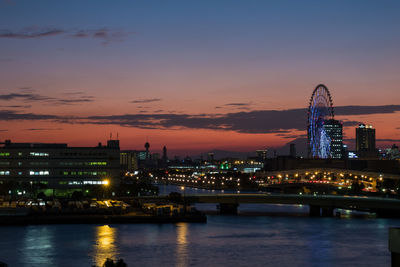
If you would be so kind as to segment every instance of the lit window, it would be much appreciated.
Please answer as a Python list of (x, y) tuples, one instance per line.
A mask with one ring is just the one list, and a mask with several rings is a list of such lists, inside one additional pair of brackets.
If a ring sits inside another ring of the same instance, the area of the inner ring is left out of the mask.
[(44, 175), (49, 175), (49, 171), (45, 170), (41, 170), (43, 171), (29, 171), (29, 175), (35, 176), (37, 175), (41, 175), (39, 176)]
[(49, 153), (41, 152), (30, 152), (30, 156), (42, 156), (40, 157), (47, 156), (45, 157), (49, 156)]

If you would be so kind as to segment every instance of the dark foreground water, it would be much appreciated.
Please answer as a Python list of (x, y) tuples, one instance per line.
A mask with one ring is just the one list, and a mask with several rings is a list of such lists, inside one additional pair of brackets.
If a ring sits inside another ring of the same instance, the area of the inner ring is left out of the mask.
[[(271, 216), (222, 216), (216, 215), (208, 216), (208, 224), (174, 224), (156, 225), (152, 224), (132, 225), (54, 225), (15, 227), (0, 227), (0, 260), (12, 266), (84, 266), (101, 265), (107, 257), (124, 259), (131, 266), (281, 266), (390, 266), (390, 254), (388, 250), (388, 227), (393, 226), (400, 226), (400, 220), (390, 219), (379, 219), (352, 214), (336, 218), (311, 218), (304, 215), (308, 207), (275, 205), (248, 205), (241, 207), (241, 214), (260, 210), (279, 215)], [(215, 208), (211, 205), (200, 207), (206, 209)], [(282, 213), (298, 215), (282, 215)]]

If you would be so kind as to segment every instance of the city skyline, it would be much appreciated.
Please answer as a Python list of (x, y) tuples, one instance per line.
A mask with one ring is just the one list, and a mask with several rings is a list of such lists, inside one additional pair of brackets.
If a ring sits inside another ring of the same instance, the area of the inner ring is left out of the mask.
[(27, 1), (2, 1), (0, 11), (0, 71), (0, 121), (0, 140), (10, 139), (16, 142), (65, 142), (72, 145), (93, 146), (109, 137), (110, 132), (119, 134), (122, 149), (142, 149), (147, 139), (153, 151), (160, 152), (165, 144), (171, 154), (194, 154), (214, 149), (241, 151), (280, 147), (299, 138), (306, 138), (308, 100), (316, 84), (324, 83), (331, 91), (335, 108), (335, 119), (343, 121), (344, 142), (354, 146), (355, 128), (360, 123), (372, 124), (376, 130), (377, 147), (388, 147), (400, 141), (399, 106), (398, 76), (400, 39), (396, 9), (400, 4), (394, 1), (385, 1), (385, 5), (367, 1), (359, 1), (324, 4), (317, 1), (268, 3), (256, 1), (249, 5), (243, 1), (188, 3), (179, 0), (179, 5), (170, 5), (160, 2), (111, 4), (104, 1), (53, 3), (49, 1), (34, 3)]

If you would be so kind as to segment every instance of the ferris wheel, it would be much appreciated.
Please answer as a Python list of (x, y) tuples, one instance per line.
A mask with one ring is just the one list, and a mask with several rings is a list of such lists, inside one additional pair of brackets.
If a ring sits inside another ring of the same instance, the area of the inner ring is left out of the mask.
[(328, 158), (330, 155), (330, 143), (331, 141), (324, 128), (324, 124), (326, 121), (334, 118), (334, 113), (332, 99), (329, 91), (325, 85), (319, 84), (314, 90), (311, 97), (308, 110), (308, 123), (307, 127), (308, 133), (308, 149), (309, 157), (316, 158)]

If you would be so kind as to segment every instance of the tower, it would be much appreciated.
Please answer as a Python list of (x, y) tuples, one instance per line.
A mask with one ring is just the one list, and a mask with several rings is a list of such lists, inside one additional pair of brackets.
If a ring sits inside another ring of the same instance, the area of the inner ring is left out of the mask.
[(331, 119), (327, 120), (325, 120), (324, 123), (323, 127), (325, 131), (326, 134), (330, 140), (330, 158), (334, 158), (339, 159), (343, 157), (343, 126), (341, 122), (337, 120)]
[(163, 147), (163, 151), (162, 160), (165, 162), (167, 162), (168, 159), (167, 154), (167, 150), (166, 146)]
[(290, 143), (290, 157), (295, 158), (296, 158), (297, 154), (296, 156), (296, 146), (293, 142), (291, 145)]
[(146, 160), (150, 158), (149, 148), (150, 146), (149, 142), (146, 142), (144, 146), (146, 150)]
[(375, 130), (372, 125), (368, 125), (361, 123), (363, 124), (359, 124), (358, 128), (356, 128), (356, 151), (359, 157), (376, 157), (377, 155), (377, 151), (375, 142), (376, 142), (375, 134)]

